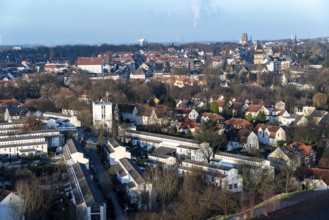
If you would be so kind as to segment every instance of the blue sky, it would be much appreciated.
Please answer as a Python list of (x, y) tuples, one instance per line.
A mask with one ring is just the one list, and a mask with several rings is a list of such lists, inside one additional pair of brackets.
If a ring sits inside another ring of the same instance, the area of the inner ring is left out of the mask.
[(278, 0), (274, 1), (262, 0), (168, 0), (161, 1), (157, 0), (46, 0), (0, 0), (0, 26), (1, 44), (67, 44), (82, 43), (86, 44), (109, 43), (117, 44), (124, 43), (136, 43), (139, 38), (145, 38), (152, 42), (177, 42), (210, 41), (237, 41), (243, 32), (247, 32), (255, 40), (289, 38), (293, 33), (302, 38), (307, 38), (329, 36), (329, 0)]

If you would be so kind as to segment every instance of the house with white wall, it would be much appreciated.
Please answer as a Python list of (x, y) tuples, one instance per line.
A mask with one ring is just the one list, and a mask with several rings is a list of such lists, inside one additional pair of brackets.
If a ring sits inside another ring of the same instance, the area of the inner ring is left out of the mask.
[(127, 149), (126, 147), (122, 145), (119, 141), (114, 138), (110, 138), (104, 147), (103, 150), (105, 154), (107, 160), (110, 165), (113, 165), (118, 164), (120, 159), (125, 158), (131, 158), (131, 154)]
[(242, 176), (238, 174), (238, 170), (232, 167), (202, 162), (187, 159), (182, 161), (181, 165), (178, 169), (179, 174), (182, 176), (188, 175), (188, 173), (193, 172), (194, 169), (200, 169), (208, 182), (213, 185), (220, 187), (224, 190), (231, 192), (241, 192), (243, 189), (243, 180)]
[(123, 158), (118, 161), (117, 176), (119, 180), (121, 183), (126, 185), (126, 187), (131, 203), (135, 203), (138, 207), (140, 209), (146, 209), (150, 208), (151, 203), (147, 204), (142, 204), (141, 197), (144, 193), (149, 197), (149, 201), (151, 201), (152, 184), (147, 182), (143, 176), (141, 171), (134, 162), (130, 159), (126, 158)]
[(278, 146), (278, 141), (286, 141), (286, 133), (284, 129), (279, 126), (263, 124), (258, 124), (255, 129), (255, 132), (257, 132), (258, 138), (260, 143), (271, 146)]
[(104, 61), (102, 57), (78, 57), (76, 64), (78, 65), (76, 66), (82, 70), (92, 73), (96, 73), (98, 74), (103, 73), (104, 63)]
[(85, 165), (88, 170), (89, 168), (89, 159), (84, 157), (84, 154), (82, 149), (78, 142), (73, 139), (68, 139), (63, 149), (64, 158), (66, 162), (66, 163), (72, 165), (76, 163), (80, 163)]
[(78, 163), (68, 165), (68, 172), (70, 183), (70, 192), (72, 196), (72, 201), (76, 208), (76, 213), (77, 219), (90, 220), (96, 219), (103, 220), (107, 220), (106, 209), (106, 202), (103, 197), (103, 196), (99, 190), (95, 185), (86, 166)]

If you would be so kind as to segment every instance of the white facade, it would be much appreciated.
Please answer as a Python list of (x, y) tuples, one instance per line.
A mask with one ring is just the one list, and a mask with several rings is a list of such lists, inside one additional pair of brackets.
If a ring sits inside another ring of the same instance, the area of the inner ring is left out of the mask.
[(112, 123), (113, 117), (112, 106), (113, 106), (112, 102), (108, 102), (100, 101), (98, 102), (93, 102), (92, 106), (93, 108), (93, 125), (97, 127), (102, 127), (110, 132), (112, 132)]
[(102, 73), (103, 66), (100, 64), (98, 65), (78, 65), (78, 69), (79, 68), (82, 70), (84, 70), (88, 72), (95, 73)]
[(263, 129), (260, 127), (257, 131), (258, 138), (260, 143), (262, 143), (266, 145), (275, 146), (277, 146), (277, 142), (280, 141), (286, 141), (286, 133), (281, 127), (276, 131), (271, 131), (271, 129), (267, 128)]
[(48, 150), (47, 144), (44, 136), (37, 136), (35, 137), (20, 137), (6, 138), (0, 139), (0, 155), (17, 156), (17, 155), (22, 156), (26, 156), (40, 154), (44, 153), (47, 154)]
[(203, 162), (199, 162), (190, 160), (184, 160), (178, 170), (179, 174), (183, 176), (187, 174), (196, 168), (200, 169), (204, 171), (204, 175), (207, 177), (207, 181), (211, 184), (215, 185), (222, 188), (223, 189), (232, 192), (241, 192), (243, 189), (243, 180), (242, 176), (238, 174), (238, 170), (232, 167), (220, 166)]
[(176, 162), (176, 158), (172, 156), (166, 155), (162, 155), (154, 153), (148, 155), (148, 159), (154, 162), (160, 162), (167, 165), (174, 165)]
[(4, 195), (2, 194), (6, 195), (0, 202), (0, 219), (8, 220), (11, 219), (20, 219), (24, 220), (25, 219), (24, 214), (24, 200), (14, 193), (6, 190), (0, 190), (1, 194)]
[(110, 138), (107, 143), (105, 150), (106, 157), (111, 166), (112, 165), (118, 164), (120, 159), (125, 158), (131, 158), (131, 153), (127, 151), (126, 147), (119, 144), (118, 141), (113, 138)]

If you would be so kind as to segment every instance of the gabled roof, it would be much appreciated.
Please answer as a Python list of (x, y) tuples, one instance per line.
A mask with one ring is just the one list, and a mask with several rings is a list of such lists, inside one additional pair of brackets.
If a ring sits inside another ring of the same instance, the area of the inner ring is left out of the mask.
[(290, 147), (295, 149), (301, 153), (304, 157), (309, 155), (312, 149), (312, 146), (309, 146), (302, 143), (294, 142), (288, 146), (290, 146)]
[(103, 61), (103, 58), (101, 57), (78, 57), (77, 61), (77, 65), (101, 65)]
[(206, 112), (205, 112), (201, 114), (201, 116), (209, 118), (209, 120), (213, 121), (220, 120), (224, 120), (224, 117), (216, 113)]
[(133, 113), (134, 110), (136, 106), (135, 104), (118, 104), (118, 107), (121, 113)]
[(252, 130), (253, 128), (253, 124), (248, 121), (244, 119), (238, 118), (232, 118), (230, 119), (225, 121), (225, 124), (228, 124), (233, 126), (238, 129), (247, 129)]
[(242, 102), (234, 102), (232, 106), (233, 109), (236, 110), (240, 110), (244, 105), (244, 103)]
[(89, 173), (85, 165), (77, 163), (76, 163), (72, 165), (73, 171), (72, 169), (70, 173), (69, 171), (70, 179), (72, 184), (73, 190), (77, 203), (80, 204), (84, 201), (88, 207), (93, 206), (91, 205), (96, 204), (103, 205), (104, 201), (104, 199), (102, 195), (96, 186), (91, 178)]
[(18, 101), (14, 98), (10, 99), (2, 99), (0, 100), (0, 104), (5, 104), (13, 102), (17, 102)]
[(129, 159), (127, 158), (124, 158), (120, 159), (120, 162), (128, 172), (137, 184), (139, 185), (145, 182), (144, 178), (143, 178), (140, 170), (136, 165), (136, 164)]
[(259, 105), (251, 104), (246, 111), (249, 112), (258, 112), (260, 110), (262, 110), (260, 109), (264, 106), (263, 105)]

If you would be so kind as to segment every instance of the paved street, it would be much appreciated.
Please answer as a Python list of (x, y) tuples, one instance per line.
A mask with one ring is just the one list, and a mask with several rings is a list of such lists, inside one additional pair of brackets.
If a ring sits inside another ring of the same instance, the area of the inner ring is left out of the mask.
[[(98, 155), (95, 149), (90, 149), (90, 160), (93, 166), (93, 168), (99, 181), (100, 185), (102, 185), (103, 180), (104, 168)], [(118, 220), (125, 220), (125, 216), (121, 207), (118, 201), (117, 197), (115, 193), (112, 192), (107, 195), (106, 195), (108, 199), (111, 199), (112, 205), (113, 205), (116, 217), (115, 219)]]

